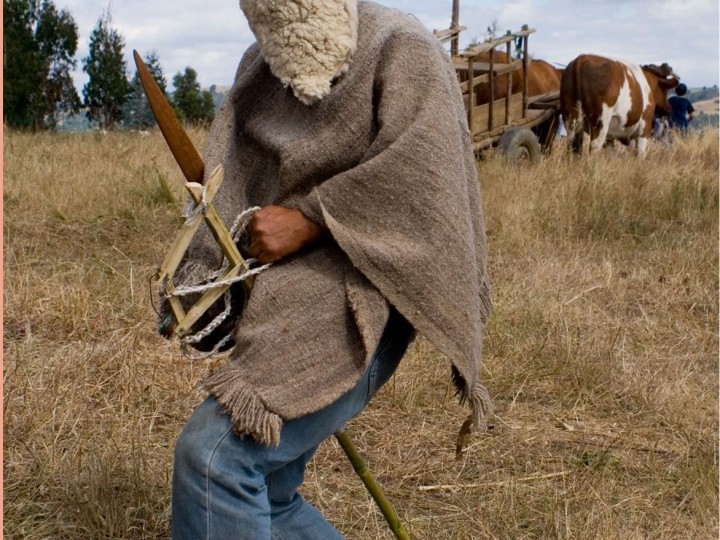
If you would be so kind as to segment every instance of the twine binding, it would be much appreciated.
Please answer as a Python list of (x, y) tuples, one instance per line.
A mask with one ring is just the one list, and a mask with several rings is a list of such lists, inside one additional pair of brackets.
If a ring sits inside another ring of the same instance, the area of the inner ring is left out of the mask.
[[(228, 279), (216, 281), (216, 278), (229, 270), (231, 263), (224, 255), (221, 268), (212, 273), (198, 285), (180, 286), (169, 292), (165, 291), (165, 298), (182, 297), (192, 294), (202, 294), (210, 290), (223, 287), (227, 288), (223, 296), (224, 304), (224, 310), (216, 316), (203, 328), (193, 334), (181, 337), (181, 353), (190, 360), (206, 359), (215, 355), (233, 338), (231, 332), (224, 336), (210, 351), (200, 352), (193, 350), (192, 346), (199, 343), (219, 327), (232, 314), (232, 297), (231, 286), (255, 276), (268, 268), (271, 264), (267, 264), (254, 268), (249, 268), (258, 260), (249, 258), (246, 262), (249, 269), (237, 276)], [(244, 231), (252, 217), (261, 208), (256, 206), (245, 210), (236, 217), (229, 232), (234, 242), (238, 241), (240, 234)], [(190, 226), (198, 219), (206, 215), (208, 207), (207, 196), (207, 187), (203, 186), (201, 200), (185, 213), (186, 225)]]

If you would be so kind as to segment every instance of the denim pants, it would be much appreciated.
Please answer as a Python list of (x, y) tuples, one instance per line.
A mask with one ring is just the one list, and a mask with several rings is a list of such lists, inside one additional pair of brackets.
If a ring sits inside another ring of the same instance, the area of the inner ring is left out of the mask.
[(230, 419), (212, 396), (206, 399), (192, 415), (177, 441), (174, 458), (172, 501), (172, 540), (330, 540), (343, 538), (339, 532), (311, 505), (304, 500), (297, 490), (304, 480), (305, 467), (322, 441), (343, 428), (346, 422), (360, 413), (373, 395), (392, 375), (405, 352), (414, 332), (410, 324), (392, 308), (390, 318), (369, 367), (355, 387), (332, 404), (310, 415), (285, 422), (282, 428), (279, 447), (268, 447), (258, 444), (250, 437), (239, 437), (233, 432)]

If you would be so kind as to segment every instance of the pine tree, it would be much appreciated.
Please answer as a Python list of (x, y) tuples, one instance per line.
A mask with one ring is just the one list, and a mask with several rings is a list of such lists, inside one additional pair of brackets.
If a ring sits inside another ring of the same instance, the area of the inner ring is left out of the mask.
[(83, 70), (89, 75), (89, 80), (83, 89), (84, 102), (88, 109), (88, 118), (98, 123), (101, 128), (106, 129), (113, 128), (121, 118), (123, 106), (128, 97), (129, 85), (126, 76), (127, 67), (123, 56), (124, 40), (120, 33), (111, 26), (111, 16), (109, 10), (104, 12), (90, 36), (89, 55), (83, 59)]
[(3, 28), (4, 32), (4, 122), (13, 127), (40, 129), (55, 127), (60, 114), (78, 111), (80, 102), (71, 74), (76, 65), (75, 54), (77, 49), (78, 35), (77, 25), (67, 10), (58, 11), (51, 0), (4, 0), (3, 6), (4, 12)]
[(173, 79), (173, 84), (175, 88), (173, 95), (173, 103), (176, 110), (181, 119), (191, 124), (197, 125), (211, 122), (214, 116), (215, 107), (212, 95), (208, 90), (201, 90), (200, 84), (197, 80), (197, 73), (192, 67), (186, 67), (185, 72), (176, 74)]
[[(138, 129), (144, 129), (155, 125), (155, 120), (142, 86), (139, 76), (136, 71), (130, 84), (128, 97), (122, 109), (122, 118), (123, 126), (127, 128)], [(158, 59), (156, 52), (152, 51), (145, 57), (145, 62), (151, 74), (164, 94), (167, 95), (166, 89), (167, 83)]]

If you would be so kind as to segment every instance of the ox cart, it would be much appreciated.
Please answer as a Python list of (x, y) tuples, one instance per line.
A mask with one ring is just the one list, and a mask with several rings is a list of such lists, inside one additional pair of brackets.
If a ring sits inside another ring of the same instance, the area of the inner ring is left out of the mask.
[[(550, 151), (559, 125), (559, 89), (537, 95), (530, 95), (528, 86), (530, 58), (528, 51), (528, 38), (535, 31), (526, 25), (518, 32), (507, 32), (504, 36), (472, 46), (463, 51), (459, 51), (459, 35), (466, 28), (460, 26), (458, 20), (458, 0), (454, 0), (451, 25), (449, 29), (433, 32), (442, 43), (450, 43), (450, 54), (458, 79), (464, 102), (474, 150), (478, 155), (488, 148), (495, 147), (512, 162), (528, 161), (533, 164), (540, 159), (542, 154)], [(519, 53), (513, 57), (513, 44)]]

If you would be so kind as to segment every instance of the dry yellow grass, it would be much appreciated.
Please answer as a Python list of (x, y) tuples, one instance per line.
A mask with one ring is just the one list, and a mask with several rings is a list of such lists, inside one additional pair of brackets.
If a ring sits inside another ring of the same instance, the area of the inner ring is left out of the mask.
[(703, 112), (707, 114), (718, 114), (720, 111), (720, 99), (714, 98), (697, 102), (693, 104), (694, 107), (697, 112)]
[[(512, 168), (492, 156), (479, 163), (489, 237), (495, 309), (486, 340), (486, 380), (497, 405), (497, 417), (492, 431), (473, 435), (460, 461), (454, 459), (455, 436), (466, 413), (454, 400), (447, 361), (420, 339), (393, 379), (348, 430), (415, 538), (437, 539), (534, 538), (593, 539), (715, 538), (718, 525), (718, 133), (706, 130), (668, 147), (653, 147), (645, 162), (618, 155), (597, 155), (576, 159), (558, 151), (533, 170)], [(31, 135), (6, 133), (4, 184), (4, 476), (4, 534), (9, 539), (123, 539), (168, 538), (172, 447), (182, 425), (200, 398), (196, 382), (217, 364), (191, 363), (180, 357), (177, 346), (156, 336), (148, 282), (179, 223), (179, 172), (157, 131), (145, 138), (137, 134)], [(303, 491), (349, 539), (390, 539), (389, 530), (334, 440), (324, 443), (310, 466)], [(201, 147), (204, 132), (191, 133)]]

